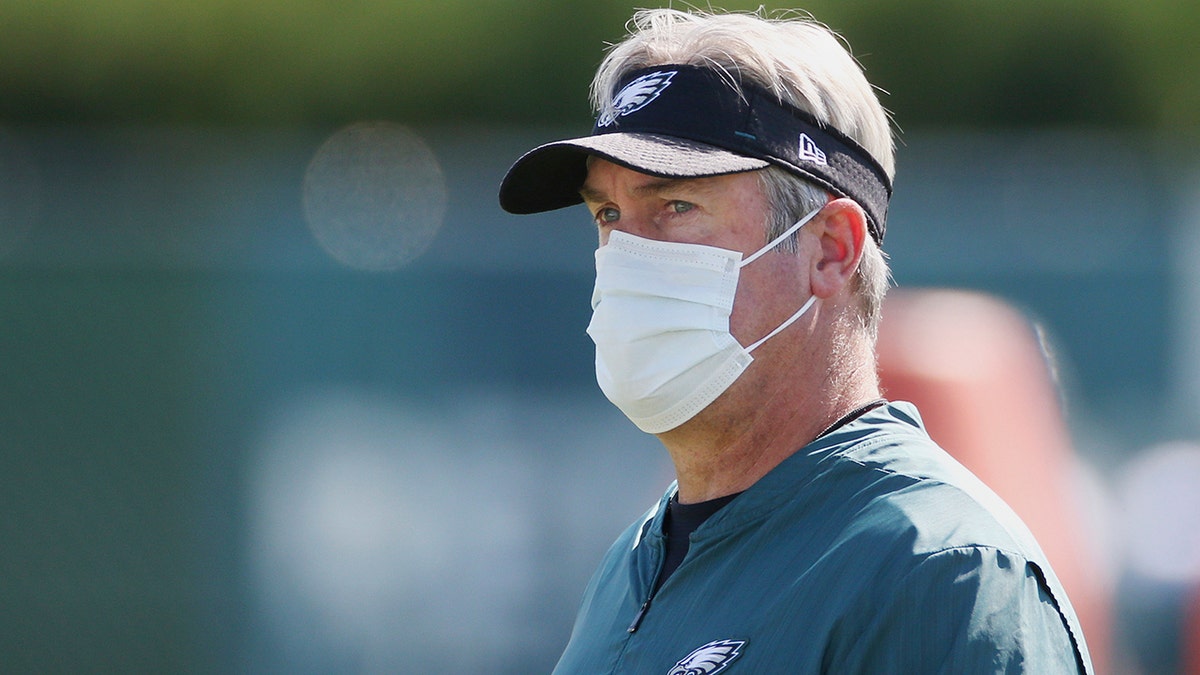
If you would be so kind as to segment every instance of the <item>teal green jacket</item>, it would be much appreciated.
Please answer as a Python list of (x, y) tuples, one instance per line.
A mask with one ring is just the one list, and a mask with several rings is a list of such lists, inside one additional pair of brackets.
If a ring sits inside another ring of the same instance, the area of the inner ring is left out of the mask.
[(616, 673), (641, 675), (872, 674), (1092, 673), (1090, 658), (1074, 611), (1033, 536), (1004, 502), (930, 440), (913, 405), (896, 402), (871, 412), (802, 448), (694, 531), (687, 556), (654, 597), (650, 595), (664, 555), (663, 513), (676, 487), (614, 543), (589, 584), (569, 642), (554, 672), (562, 675)]

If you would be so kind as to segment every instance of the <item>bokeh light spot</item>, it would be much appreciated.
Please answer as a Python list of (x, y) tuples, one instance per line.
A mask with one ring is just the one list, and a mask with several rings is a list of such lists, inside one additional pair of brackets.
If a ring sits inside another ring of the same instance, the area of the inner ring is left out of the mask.
[(1200, 446), (1185, 442), (1174, 442), (1153, 447), (1140, 453), (1125, 469), (1119, 479), (1119, 490), (1123, 512), (1124, 535), (1130, 569), (1145, 577), (1166, 582), (1193, 583), (1200, 579), (1200, 489)]
[(331, 136), (318, 150), (307, 168), (303, 186), (303, 208), (308, 225), (319, 244), (335, 259), (351, 268), (369, 271), (388, 271), (404, 267), (425, 252), (443, 223), (447, 200), (446, 182), (436, 157), (419, 135), (404, 126), (386, 122), (365, 122), (349, 126)]

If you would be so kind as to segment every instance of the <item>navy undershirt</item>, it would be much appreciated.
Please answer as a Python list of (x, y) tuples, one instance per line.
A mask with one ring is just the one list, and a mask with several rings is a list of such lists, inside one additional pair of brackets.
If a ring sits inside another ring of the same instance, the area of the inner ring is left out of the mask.
[[(690, 535), (712, 516), (738, 496), (741, 492), (707, 501), (690, 504), (679, 504), (677, 492), (669, 501), (663, 522), (663, 530), (666, 541), (666, 550), (663, 564), (654, 588), (655, 594), (668, 577), (676, 570), (686, 556), (690, 543)], [(886, 403), (885, 399), (877, 399), (855, 410), (841, 418), (816, 437), (819, 438), (845, 425), (869, 411)]]
[(671, 498), (664, 516), (663, 528), (666, 538), (666, 552), (662, 568), (656, 584), (655, 591), (675, 571), (686, 555), (690, 545), (689, 537), (700, 525), (739, 495), (741, 492), (707, 501), (691, 504), (679, 504), (677, 494)]

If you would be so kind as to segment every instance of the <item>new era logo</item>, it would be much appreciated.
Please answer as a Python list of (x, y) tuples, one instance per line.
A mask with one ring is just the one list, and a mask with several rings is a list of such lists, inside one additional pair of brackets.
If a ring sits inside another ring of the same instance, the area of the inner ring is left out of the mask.
[(828, 165), (826, 153), (820, 149), (814, 141), (806, 133), (801, 133), (799, 139), (799, 151), (798, 155), (800, 160), (827, 166)]

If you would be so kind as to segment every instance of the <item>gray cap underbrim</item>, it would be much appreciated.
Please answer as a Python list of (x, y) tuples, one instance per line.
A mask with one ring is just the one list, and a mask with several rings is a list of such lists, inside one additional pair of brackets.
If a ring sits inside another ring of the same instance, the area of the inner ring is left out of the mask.
[(596, 156), (641, 173), (668, 178), (692, 178), (743, 172), (765, 168), (770, 164), (765, 160), (738, 154), (712, 145), (675, 137), (648, 133), (609, 133), (548, 143), (531, 150), (514, 163), (501, 183), (499, 201), (504, 210), (516, 214), (533, 214), (582, 203), (579, 191), (587, 175), (587, 157)]

